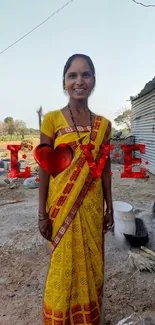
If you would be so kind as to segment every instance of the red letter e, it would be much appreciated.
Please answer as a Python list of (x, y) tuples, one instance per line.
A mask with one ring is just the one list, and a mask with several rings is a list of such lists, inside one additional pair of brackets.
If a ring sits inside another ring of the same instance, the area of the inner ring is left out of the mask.
[(145, 168), (141, 168), (140, 172), (132, 172), (132, 164), (141, 164), (142, 160), (143, 159), (139, 158), (133, 159), (132, 155), (132, 151), (139, 150), (143, 155), (145, 152), (145, 145), (141, 144), (135, 144), (133, 145), (121, 145), (121, 148), (124, 152), (124, 171), (121, 175), (121, 178), (145, 178), (146, 176), (146, 170)]

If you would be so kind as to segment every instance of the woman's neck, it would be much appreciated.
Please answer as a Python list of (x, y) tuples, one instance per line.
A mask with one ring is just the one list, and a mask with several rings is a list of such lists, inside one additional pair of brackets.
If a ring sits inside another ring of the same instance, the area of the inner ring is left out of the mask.
[(85, 111), (85, 112), (89, 110), (88, 105), (88, 101), (86, 100), (82, 100), (76, 101), (72, 99), (69, 100), (69, 105), (72, 111), (77, 112), (75, 113), (80, 113)]

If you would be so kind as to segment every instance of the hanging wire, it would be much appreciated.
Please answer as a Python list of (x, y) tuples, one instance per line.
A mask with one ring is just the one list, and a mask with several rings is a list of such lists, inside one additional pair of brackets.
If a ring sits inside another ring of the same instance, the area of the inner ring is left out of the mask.
[(132, 0), (135, 4), (140, 5), (144, 7), (148, 7), (146, 8), (151, 7), (155, 7), (155, 4), (149, 4), (147, 5), (141, 2), (135, 1), (137, 0)]
[(61, 11), (66, 7), (72, 2), (75, 0), (71, 0), (66, 3), (60, 8), (54, 12), (43, 21), (35, 27), (21, 37), (7, 47), (0, 52), (0, 56), (2, 54), (9, 49), (19, 42), (33, 32), (45, 23), (50, 19)]

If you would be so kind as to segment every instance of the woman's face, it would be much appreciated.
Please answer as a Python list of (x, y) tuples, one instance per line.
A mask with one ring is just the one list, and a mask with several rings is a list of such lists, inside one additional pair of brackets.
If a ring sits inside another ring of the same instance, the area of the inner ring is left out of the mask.
[(92, 91), (94, 87), (94, 78), (93, 74), (90, 69), (89, 65), (86, 60), (80, 57), (75, 59), (74, 59), (70, 67), (67, 71), (65, 77), (65, 88), (67, 91), (70, 97), (71, 98), (75, 100), (84, 100), (88, 98)]

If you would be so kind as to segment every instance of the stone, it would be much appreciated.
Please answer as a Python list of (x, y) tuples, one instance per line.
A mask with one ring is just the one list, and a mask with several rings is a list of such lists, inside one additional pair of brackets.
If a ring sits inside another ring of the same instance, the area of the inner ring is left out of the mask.
[(9, 283), (8, 282), (7, 279), (4, 278), (0, 278), (0, 285), (4, 285), (5, 283), (5, 285)]
[(24, 187), (31, 189), (35, 188), (39, 188), (39, 184), (38, 177), (32, 177), (25, 179), (23, 185), (24, 183)]
[(0, 188), (6, 187), (7, 185), (4, 180), (0, 180)]

